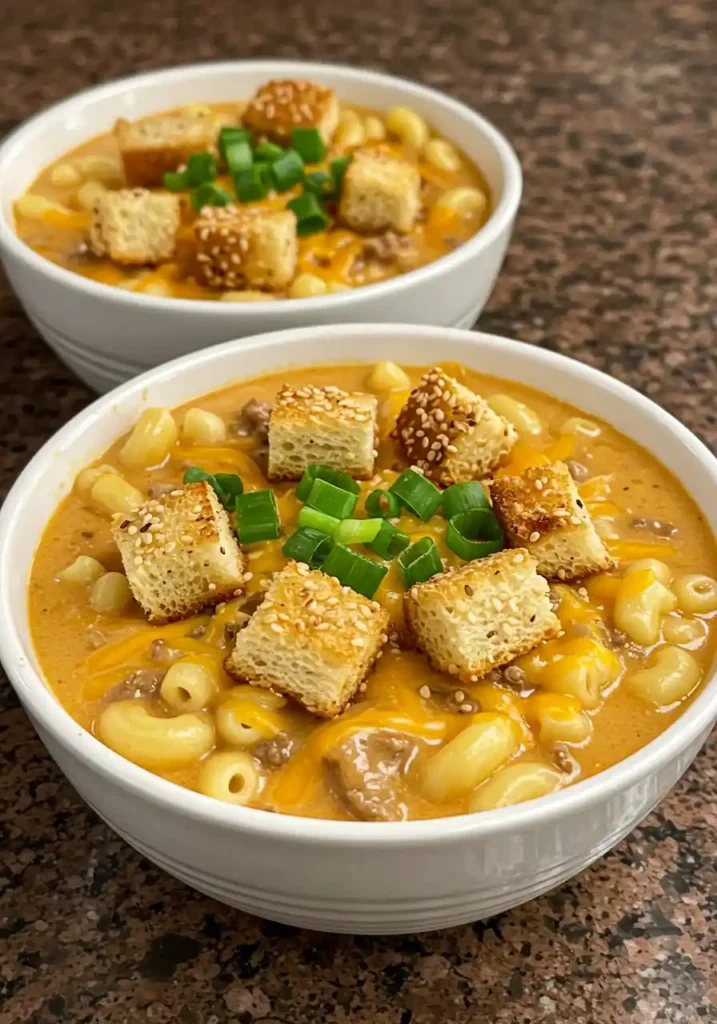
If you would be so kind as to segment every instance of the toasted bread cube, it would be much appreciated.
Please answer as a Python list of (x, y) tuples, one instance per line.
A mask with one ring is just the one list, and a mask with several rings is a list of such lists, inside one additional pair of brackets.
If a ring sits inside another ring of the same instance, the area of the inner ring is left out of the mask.
[(226, 207), (204, 207), (194, 224), (195, 276), (199, 282), (213, 288), (227, 290), (250, 288), (271, 291), (282, 290), (295, 275), (298, 250), (295, 213), (288, 210), (261, 210), (257, 208), (240, 208), (230, 205)]
[(548, 582), (536, 572), (536, 562), (525, 549), (506, 550), (435, 576), (425, 582), (414, 585), (404, 596), (404, 610), (407, 624), (419, 647), (424, 651), (435, 668), (455, 676), (465, 683), (474, 682), (493, 668), (506, 664), (531, 650), (542, 641), (555, 637), (561, 632), (560, 622), (552, 610)]
[(243, 124), (258, 135), (264, 135), (276, 141), (285, 143), (291, 140), (292, 128), (317, 128), (325, 143), (329, 143), (339, 122), (339, 105), (336, 95), (331, 89), (309, 81), (288, 79), (270, 81), (261, 86), (247, 104), (243, 116)]
[(228, 517), (211, 486), (204, 481), (185, 485), (158, 500), (149, 500), (132, 515), (115, 515), (112, 527), (113, 538), (119, 549), (132, 593), (152, 624), (162, 625), (195, 614), (205, 607), (214, 605), (231, 598), (243, 590), (243, 578), (246, 568), (245, 558), (237, 542)]
[(420, 468), (429, 479), (445, 486), (484, 477), (503, 462), (517, 441), (517, 432), (509, 421), (493, 412), (484, 400), (437, 367), (423, 377), (398, 416), (394, 435), (400, 442), (409, 461)]
[(377, 429), (376, 422), (377, 400), (374, 396), (359, 392), (350, 393), (333, 386), (323, 387), (304, 386), (298, 389), (285, 384), (276, 396), (269, 427), (269, 457), (268, 474), (270, 480), (299, 479), (309, 463), (321, 463), (343, 471), (358, 479), (369, 479), (373, 473)]
[(95, 202), (90, 230), (90, 245), (96, 255), (105, 255), (119, 264), (154, 264), (171, 259), (175, 251), (177, 234), (180, 224), (180, 202), (178, 196), (161, 194), (156, 195), (145, 189), (122, 189), (115, 191), (106, 191), (99, 194)]
[(292, 562), (275, 575), (263, 601), (244, 629), (238, 634), (234, 650), (224, 665), (230, 675), (261, 687), (273, 689), (295, 699), (311, 712), (322, 717), (332, 717), (343, 711), (369, 672), (387, 638), (388, 615), (377, 602), (369, 600), (319, 571), (310, 570), (306, 565)]
[(157, 187), (162, 185), (164, 172), (175, 171), (186, 162), (192, 154), (201, 151), (216, 151), (217, 139), (222, 119), (209, 108), (198, 108), (169, 114), (153, 115), (131, 122), (121, 118), (115, 124), (114, 133), (120, 152), (127, 181), (132, 186)]
[(420, 173), (414, 165), (375, 151), (356, 152), (345, 174), (339, 207), (339, 217), (349, 227), (359, 232), (378, 232), (389, 230), (406, 233), (412, 230), (420, 209)]
[(568, 468), (564, 463), (558, 462), (549, 465), (529, 468), (520, 476), (497, 479), (491, 482), (490, 489), (494, 510), (512, 546), (526, 547), (537, 561), (539, 572), (546, 577), (569, 581), (612, 568), (615, 564), (597, 532)]

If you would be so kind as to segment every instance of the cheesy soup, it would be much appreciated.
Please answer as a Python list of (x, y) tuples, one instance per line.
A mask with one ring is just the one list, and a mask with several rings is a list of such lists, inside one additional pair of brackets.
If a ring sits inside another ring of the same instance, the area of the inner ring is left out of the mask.
[(385, 112), (340, 103), (331, 90), (315, 83), (289, 80), (268, 82), (248, 101), (210, 105), (198, 104), (129, 122), (120, 118), (112, 131), (90, 140), (46, 168), (15, 205), (16, 233), (36, 252), (71, 271), (103, 283), (154, 296), (231, 301), (259, 301), (320, 296), (382, 281), (436, 260), (473, 236), (491, 215), (490, 191), (481, 173), (451, 140), (442, 138), (414, 111), (400, 106)]
[(309, 367), (234, 384), (175, 409), (146, 409), (132, 431), (83, 472), (50, 521), (34, 560), (28, 595), (36, 652), (51, 690), (75, 720), (124, 757), (176, 783), (223, 801), (284, 813), (335, 819), (391, 821), (477, 812), (529, 800), (583, 780), (637, 751), (675, 721), (709, 672), (717, 640), (717, 549), (697, 506), (658, 460), (606, 424), (536, 391), (452, 365), (425, 370), (381, 365)]

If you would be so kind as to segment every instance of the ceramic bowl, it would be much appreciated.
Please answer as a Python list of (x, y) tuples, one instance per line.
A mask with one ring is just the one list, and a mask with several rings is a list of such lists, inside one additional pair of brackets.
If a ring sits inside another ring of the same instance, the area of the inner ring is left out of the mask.
[(74, 475), (134, 423), (139, 412), (148, 405), (173, 406), (240, 379), (280, 368), (328, 361), (371, 361), (388, 357), (401, 363), (427, 364), (440, 357), (533, 386), (603, 418), (657, 456), (693, 496), (713, 530), (717, 533), (717, 461), (687, 429), (649, 400), (619, 382), (573, 360), (503, 338), (455, 330), (399, 325), (345, 325), (287, 331), (229, 343), (196, 352), (130, 381), (79, 414), (41, 449), (15, 483), (0, 516), (0, 655), (18, 695), (50, 753), (80, 795), (118, 833), (145, 856), (195, 888), (235, 907), (289, 924), (350, 933), (406, 933), (451, 926), (496, 914), (557, 886), (613, 847), (653, 808), (691, 763), (717, 717), (717, 677), (713, 674), (676, 723), (643, 749), (602, 773), (565, 790), (522, 805), (479, 814), (397, 823), (365, 823), (301, 818), (225, 804), (178, 787), (126, 761), (82, 729), (56, 701), (44, 683), (30, 639), (26, 590), (33, 554), (55, 505), (72, 486)]
[[(283, 328), (342, 322), (414, 322), (440, 326), (471, 326), (486, 303), (502, 263), (521, 196), (522, 178), (517, 156), (503, 136), (483, 117), (442, 93), (392, 76), (340, 66), (297, 62), (261, 60), (193, 65), (142, 74), (85, 91), (31, 118), (0, 147), (0, 253), (9, 279), (31, 321), (60, 358), (95, 390), (102, 392), (160, 363), (216, 343)], [(83, 141), (110, 128), (118, 117), (134, 118), (191, 102), (215, 102), (247, 97), (268, 78), (313, 78), (335, 89), (340, 98), (381, 109), (407, 104), (423, 115), (440, 133), (457, 142), (483, 172), (493, 192), (495, 210), (486, 225), (464, 245), (422, 268), (379, 284), (318, 298), (244, 304), (155, 297), (101, 284), (57, 266), (33, 251), (13, 233), (12, 203), (27, 190), (41, 169)]]

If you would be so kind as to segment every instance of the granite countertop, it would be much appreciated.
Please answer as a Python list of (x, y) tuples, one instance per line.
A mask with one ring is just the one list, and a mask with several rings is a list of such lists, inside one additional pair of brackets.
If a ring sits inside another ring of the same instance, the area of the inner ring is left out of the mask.
[[(136, 70), (212, 58), (271, 56), (324, 58), (384, 68), (448, 90), (484, 111), (510, 136), (522, 160), (526, 182), (523, 206), (507, 262), (480, 327), (566, 352), (644, 390), (715, 447), (717, 441), (714, 266), (717, 255), (714, 152), (717, 10), (712, 2), (651, 0), (507, 0), (493, 5), (467, 0), (363, 0), (358, 4), (150, 0), (104, 5), (52, 0), (41, 5), (5, 0), (0, 48), (3, 78), (0, 132), (80, 87)], [(556, 892), (490, 921), (431, 935), (379, 939), (324, 936), (259, 921), (194, 893), (147, 862), (110, 832), (63, 781), (2, 678), (0, 689), (0, 1024), (67, 1022), (186, 1024), (347, 1022), (362, 1024), (597, 1024), (717, 1021), (717, 743), (714, 739), (660, 807), (611, 854)], [(5, 285), (0, 283), (0, 468), (5, 488), (41, 443), (92, 398), (45, 347)]]

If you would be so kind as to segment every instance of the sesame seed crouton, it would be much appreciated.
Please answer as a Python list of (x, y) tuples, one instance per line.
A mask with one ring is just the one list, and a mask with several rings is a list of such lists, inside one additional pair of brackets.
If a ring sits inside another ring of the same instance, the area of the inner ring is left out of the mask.
[(120, 152), (127, 181), (131, 186), (157, 187), (162, 185), (164, 172), (173, 171), (185, 163), (193, 153), (201, 151), (216, 151), (217, 139), (222, 120), (218, 114), (210, 109), (200, 107), (175, 113), (148, 116), (132, 122), (120, 118), (115, 124), (114, 133)]
[(408, 460), (421, 469), (429, 479), (445, 486), (484, 477), (504, 461), (517, 440), (517, 434), (512, 424), (492, 411), (483, 398), (468, 389), (437, 367), (428, 372), (411, 394), (398, 416), (394, 434), (401, 444)]
[(101, 193), (95, 202), (89, 235), (91, 248), (96, 255), (106, 255), (115, 262), (122, 264), (151, 264), (171, 259), (175, 251), (177, 234), (180, 224), (180, 204), (178, 196), (161, 194), (156, 195), (145, 189), (123, 189)]
[(265, 598), (244, 629), (239, 632), (234, 650), (224, 665), (230, 675), (264, 688), (271, 688), (293, 698), (314, 714), (332, 718), (344, 709), (366, 677), (386, 640), (387, 614), (378, 604), (341, 585), (337, 580), (300, 563), (292, 562), (274, 576)]
[(474, 682), (492, 668), (501, 666), (530, 651), (540, 642), (560, 634), (560, 623), (551, 608), (548, 583), (536, 571), (536, 562), (525, 549), (506, 550), (435, 576), (423, 583), (416, 584), (404, 595), (404, 609), (407, 624), (418, 645), (436, 669), (451, 674), (466, 683)]
[(317, 128), (326, 144), (330, 142), (339, 121), (339, 105), (336, 95), (331, 89), (309, 81), (288, 79), (270, 81), (260, 86), (245, 108), (243, 119), (245, 126), (258, 134), (265, 135), (279, 142), (289, 142), (293, 128)]
[(240, 208), (232, 204), (225, 207), (204, 207), (193, 226), (194, 274), (199, 282), (216, 289), (234, 290), (246, 287), (271, 291), (282, 290), (295, 275), (298, 250), (295, 214), (289, 210), (263, 210), (256, 208)]
[(569, 581), (612, 568), (615, 564), (598, 534), (567, 466), (560, 461), (549, 465), (529, 468), (520, 476), (500, 478), (490, 482), (490, 491), (495, 513), (512, 545), (527, 548), (537, 561), (539, 572), (546, 577)]
[(420, 209), (420, 174), (415, 166), (405, 161), (393, 158), (375, 150), (359, 151), (355, 152), (344, 178), (339, 207), (339, 219), (348, 226), (358, 232), (376, 232), (391, 230), (404, 233), (412, 230)]
[(297, 389), (285, 384), (276, 396), (269, 427), (269, 459), (268, 474), (270, 480), (299, 479), (309, 463), (321, 463), (343, 471), (358, 479), (369, 479), (373, 473), (375, 456), (377, 399), (371, 395), (358, 392), (349, 393), (333, 386), (323, 387), (304, 386)]
[(134, 596), (152, 624), (160, 625), (184, 618), (233, 597), (243, 586), (245, 559), (234, 535), (228, 516), (210, 485), (203, 481), (186, 485), (157, 500), (149, 500), (132, 515), (116, 514), (112, 526), (112, 533), (121, 555), (127, 578)]

